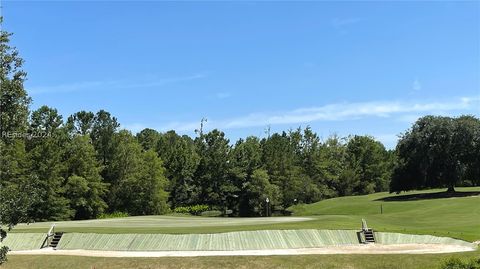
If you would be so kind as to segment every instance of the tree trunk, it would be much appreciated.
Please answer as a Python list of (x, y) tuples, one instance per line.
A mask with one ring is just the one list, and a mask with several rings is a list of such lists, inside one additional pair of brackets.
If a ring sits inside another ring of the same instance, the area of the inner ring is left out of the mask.
[(449, 186), (447, 190), (447, 192), (451, 193), (455, 192), (455, 189), (453, 185), (451, 186)]

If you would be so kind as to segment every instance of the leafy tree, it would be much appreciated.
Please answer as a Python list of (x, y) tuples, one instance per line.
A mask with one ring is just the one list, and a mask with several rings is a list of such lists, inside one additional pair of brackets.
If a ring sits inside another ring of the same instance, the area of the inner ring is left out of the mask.
[[(248, 182), (245, 183), (244, 188), (245, 196), (246, 196), (250, 211), (248, 215), (252, 216), (255, 215), (266, 216), (267, 212), (267, 206), (278, 204), (280, 195), (280, 191), (276, 185), (270, 183), (269, 177), (267, 171), (262, 169), (257, 169), (253, 171), (253, 172)], [(266, 202), (268, 197), (269, 203)]]
[[(28, 124), (28, 107), (31, 101), (27, 93), (24, 88), (23, 84), (26, 78), (26, 73), (21, 69), (24, 61), (19, 55), (18, 51), (13, 47), (9, 45), (11, 34), (3, 30), (3, 26), (0, 32), (0, 61), (1, 65), (0, 72), (0, 137), (2, 141), (7, 142), (12, 141), (18, 135), (26, 132)], [(3, 17), (0, 17), (0, 25), (3, 25)]]
[(59, 128), (63, 123), (62, 116), (57, 113), (59, 112), (55, 109), (47, 106), (43, 106), (38, 109), (32, 112), (30, 123), (30, 131), (41, 131), (48, 134), (53, 132)]
[(30, 161), (25, 150), (25, 145), (24, 140), (16, 139), (7, 143), (0, 140), (0, 183), (8, 183), (17, 184), (21, 185), (28, 181), (30, 173)]
[(108, 184), (103, 183), (103, 180), (100, 174), (101, 168), (96, 159), (96, 153), (94, 149), (89, 136), (85, 136), (80, 135), (73, 138), (67, 147), (66, 158), (66, 169), (64, 178), (66, 178), (65, 195), (69, 200), (70, 208), (75, 210), (74, 219), (88, 219), (95, 218), (101, 214), (107, 206), (102, 197), (106, 194)]
[(44, 106), (32, 113), (32, 117), (30, 127), (30, 132), (49, 134), (46, 136), (32, 137), (27, 144), (28, 154), (31, 161), (30, 174), (37, 178), (38, 188), (39, 194), (41, 201), (33, 205), (31, 209), (32, 217), (37, 220), (59, 220), (68, 219), (72, 216), (73, 212), (68, 206), (69, 201), (64, 196), (65, 192), (62, 172), (65, 168), (65, 163), (63, 162), (67, 140), (67, 136), (65, 130), (61, 128), (62, 122), (62, 118), (55, 109)]
[(161, 136), (157, 131), (152, 129), (146, 128), (136, 135), (137, 140), (145, 151), (152, 150), (156, 151), (155, 150), (157, 146), (159, 140)]
[(262, 165), (262, 149), (260, 141), (257, 137), (251, 136), (244, 139), (239, 139), (231, 151), (231, 155), (230, 159), (232, 166), (240, 168), (242, 172), (252, 176), (254, 170), (259, 169)]
[(262, 147), (263, 151), (262, 158), (265, 168), (268, 172), (271, 182), (279, 187), (281, 195), (279, 203), (284, 209), (297, 202), (302, 193), (302, 168), (297, 163), (295, 159), (295, 148), (290, 138), (284, 131), (281, 135), (276, 133), (270, 137), (262, 141)]
[(169, 131), (161, 136), (158, 141), (156, 148), (158, 154), (163, 161), (163, 163), (166, 169), (165, 174), (169, 181), (168, 191), (170, 192), (169, 201), (172, 207), (183, 206), (195, 203), (197, 198), (196, 196), (194, 182), (194, 174), (199, 164), (200, 158), (196, 151), (194, 142), (190, 137), (177, 135), (174, 131)]
[(161, 161), (153, 151), (142, 152), (142, 148), (135, 138), (127, 131), (123, 130), (114, 136), (115, 149), (112, 160), (111, 167), (113, 174), (115, 180), (111, 182), (111, 190), (109, 203), (111, 211), (123, 211), (133, 215), (162, 214), (168, 210), (166, 203), (168, 197), (165, 191), (167, 182), (164, 173), (164, 169)]
[[(328, 155), (327, 147), (323, 146), (318, 136), (312, 131), (310, 127), (304, 128), (304, 130), (298, 145), (299, 159), (305, 175), (303, 184), (304, 194), (301, 198), (302, 202), (310, 203), (335, 196), (334, 183), (336, 179), (334, 175), (332, 175), (330, 167), (333, 164), (330, 164), (331, 160)], [(299, 133), (300, 130), (296, 131)]]
[(375, 192), (384, 191), (388, 188), (388, 184), (390, 180), (388, 152), (385, 149), (381, 143), (368, 136), (360, 136), (354, 135), (348, 142), (346, 147), (347, 153), (347, 162), (348, 168), (355, 172), (355, 177), (356, 181), (354, 182), (353, 191), (354, 194), (369, 194)]
[(461, 116), (455, 119), (454, 118), (453, 148), (455, 152), (454, 155), (458, 156), (461, 167), (462, 176), (460, 180), (467, 185), (480, 185), (480, 119), (478, 119), (473, 116)]
[[(3, 30), (3, 17), (0, 16), (0, 120), (0, 243), (5, 239), (9, 230), (19, 222), (27, 221), (29, 208), (36, 198), (36, 193), (28, 182), (34, 180), (29, 174), (29, 163), (25, 149), (24, 136), (28, 127), (28, 107), (31, 101), (23, 87), (23, 83), (26, 78), (26, 74), (22, 69), (23, 59), (19, 57), (18, 51), (9, 45), (9, 41), (11, 34)], [(4, 263), (7, 259), (8, 246), (0, 246), (0, 265)]]
[(476, 160), (478, 160), (478, 151), (476, 151), (478, 138), (478, 120), (473, 117), (464, 117), (456, 118), (444, 117), (426, 116), (417, 120), (415, 123), (400, 139), (396, 149), (397, 155), (397, 162), (390, 185), (390, 192), (397, 192), (415, 189), (438, 187), (448, 187), (448, 191), (454, 191), (454, 186), (467, 178), (474, 182), (478, 179), (478, 170)]
[(95, 121), (95, 115), (93, 112), (82, 111), (78, 112), (77, 112), (67, 118), (67, 129), (68, 127), (70, 133), (72, 134), (85, 135), (89, 135), (92, 133), (94, 121)]
[(326, 198), (349, 195), (353, 192), (350, 187), (350, 180), (354, 178), (350, 176), (346, 176), (345, 167), (347, 153), (346, 152), (346, 147), (344, 141), (336, 135), (331, 135), (321, 146), (321, 151), (320, 156), (318, 159), (318, 175), (321, 179), (322, 183), (327, 187), (324, 197)]
[(110, 192), (108, 196), (108, 200), (109, 210), (113, 212), (119, 210), (125, 210), (127, 207), (129, 202), (126, 198), (130, 196), (130, 190), (123, 189), (127, 182), (137, 180), (141, 165), (141, 147), (131, 133), (125, 130), (123, 130), (113, 136), (115, 146), (110, 166), (108, 168), (113, 179), (110, 182)]
[(262, 154), (261, 145), (259, 139), (251, 136), (246, 139), (247, 140), (239, 139), (236, 143), (229, 155), (230, 170), (228, 175), (230, 180), (237, 190), (234, 195), (237, 199), (233, 200), (233, 204), (228, 206), (238, 212), (239, 215), (244, 216), (255, 214), (254, 204), (251, 203), (251, 199), (257, 198), (253, 194), (249, 194), (246, 189), (251, 184), (253, 173), (255, 170), (260, 168), (262, 164), (261, 159)]
[(197, 181), (198, 201), (199, 204), (207, 204), (224, 208), (226, 208), (231, 200), (236, 198), (234, 193), (238, 190), (229, 177), (227, 176), (230, 166), (228, 157), (230, 150), (229, 140), (225, 138), (224, 133), (215, 129), (205, 135), (201, 135), (196, 141), (197, 151), (200, 157), (200, 162), (195, 175)]
[[(28, 213), (30, 206), (38, 200), (35, 189), (29, 184), (20, 185), (14, 184), (5, 184), (4, 182), (0, 182), (0, 244), (7, 236), (7, 231), (11, 230), (15, 225), (21, 222), (29, 222), (30, 220)], [(6, 246), (0, 246), (0, 265), (7, 261), (7, 254), (10, 249)]]
[[(108, 165), (112, 157), (114, 149), (113, 141), (113, 137), (115, 133), (120, 126), (115, 117), (112, 117), (110, 113), (103, 110), (101, 110), (96, 113), (93, 123), (92, 127), (91, 136), (93, 143), (98, 155), (98, 159), (102, 162), (103, 165)], [(108, 176), (104, 176), (104, 178), (108, 178)]]
[(165, 169), (161, 160), (154, 151), (150, 150), (149, 151), (142, 153), (142, 164), (143, 166), (139, 177), (135, 182), (131, 182), (132, 184), (128, 189), (132, 190), (134, 194), (130, 201), (132, 201), (131, 205), (137, 207), (130, 211), (140, 215), (164, 214), (170, 210), (167, 204), (168, 198), (168, 193), (165, 191), (167, 187), (168, 182), (165, 176)]

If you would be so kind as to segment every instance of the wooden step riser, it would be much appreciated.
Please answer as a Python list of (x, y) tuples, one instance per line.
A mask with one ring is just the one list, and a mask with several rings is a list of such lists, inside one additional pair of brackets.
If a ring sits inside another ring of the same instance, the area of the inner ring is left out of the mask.
[(52, 239), (52, 240), (49, 245), (50, 247), (55, 248), (58, 246), (59, 242), (61, 239), (63, 235), (63, 233), (55, 233), (55, 234)]
[(367, 229), (369, 230), (364, 230), (363, 232), (365, 240), (365, 242), (370, 243), (375, 243), (375, 238), (374, 233), (372, 229)]

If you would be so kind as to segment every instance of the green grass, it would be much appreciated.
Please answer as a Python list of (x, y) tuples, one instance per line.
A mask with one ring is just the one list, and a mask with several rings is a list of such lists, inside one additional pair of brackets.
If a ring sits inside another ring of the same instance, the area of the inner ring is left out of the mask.
[(66, 268), (73, 269), (118, 269), (122, 268), (153, 269), (177, 269), (184, 268), (207, 269), (222, 269), (226, 268), (245, 269), (253, 268), (272, 269), (282, 268), (295, 269), (315, 269), (319, 268), (326, 269), (334, 268), (353, 269), (439, 269), (440, 264), (446, 259), (452, 257), (458, 257), (464, 259), (468, 259), (480, 256), (480, 251), (450, 254), (399, 255), (395, 254), (385, 255), (310, 255), (288, 256), (248, 256), (226, 257), (193, 257), (171, 258), (108, 258), (61, 256), (33, 256), (11, 255), (8, 262), (1, 269), (42, 269), (46, 268), (53, 269), (62, 269)]
[[(480, 195), (448, 198), (434, 198), (442, 190), (431, 190), (426, 192), (412, 192), (405, 195), (399, 195), (383, 193), (361, 196), (355, 196), (335, 198), (308, 205), (299, 205), (291, 208), (295, 216), (317, 216), (319, 220), (325, 220), (328, 225), (338, 225), (342, 228), (351, 228), (349, 221), (365, 218), (370, 226), (379, 231), (421, 234), (427, 234), (452, 237), (472, 241), (480, 240)], [(458, 192), (478, 194), (480, 187), (473, 188), (457, 188)], [(413, 198), (420, 193), (428, 193), (430, 196), (420, 195), (420, 199), (402, 199), (402, 197)], [(399, 201), (385, 201), (385, 199), (393, 198)], [(383, 207), (383, 214), (380, 213)]]
[[(92, 233), (163, 233), (170, 234), (215, 233), (237, 231), (292, 229), (359, 229), (361, 218), (367, 219), (369, 225), (378, 231), (417, 234), (426, 234), (452, 237), (470, 241), (480, 240), (480, 196), (466, 197), (443, 198), (435, 193), (445, 190), (433, 190), (424, 192), (413, 192), (406, 195), (394, 195), (383, 193), (361, 196), (336, 198), (309, 205), (299, 205), (292, 208), (295, 216), (305, 216), (310, 219), (303, 221), (291, 221), (287, 218), (273, 219), (273, 223), (261, 218), (209, 218), (174, 216), (154, 216), (107, 220), (103, 223), (96, 220), (91, 221), (58, 223), (57, 229), (69, 232)], [(22, 268), (97, 268), (237, 268), (346, 268), (367, 269), (380, 268), (403, 269), (437, 269), (443, 260), (450, 257), (471, 258), (480, 256), (480, 250), (473, 252), (450, 254), (400, 255), (327, 255), (230, 257), (149, 258), (108, 258), (57, 256), (30, 256), (10, 255), (10, 261), (1, 269)], [(20, 225), (13, 232), (47, 232), (50, 223), (38, 223), (31, 225)], [(479, 192), (480, 188), (457, 188), (461, 192)], [(400, 198), (400, 201), (387, 201), (390, 197)], [(419, 193), (427, 193), (426, 195), (412, 196)], [(380, 206), (384, 208), (380, 215)]]
[[(212, 218), (173, 216), (150, 216), (84, 221), (59, 222), (56, 229), (68, 232), (95, 233), (156, 233), (177, 234), (200, 233), (214, 233), (238, 231), (292, 229), (359, 229), (361, 219), (365, 218), (370, 226), (378, 231), (445, 236), (471, 241), (480, 240), (480, 196), (396, 201), (382, 201), (378, 199), (393, 197), (407, 197), (409, 196), (384, 193), (377, 193), (372, 195), (335, 198), (308, 205), (300, 205), (292, 207), (295, 216), (304, 216), (309, 218), (305, 221), (292, 221), (288, 218)], [(28, 225), (18, 225), (13, 232), (46, 232), (52, 223), (36, 223)], [(456, 188), (460, 192), (480, 192), (479, 186), (472, 188)], [(421, 193), (433, 193), (445, 190), (431, 190), (426, 192), (411, 192), (406, 195)], [(383, 214), (380, 214), (380, 206), (383, 206)]]

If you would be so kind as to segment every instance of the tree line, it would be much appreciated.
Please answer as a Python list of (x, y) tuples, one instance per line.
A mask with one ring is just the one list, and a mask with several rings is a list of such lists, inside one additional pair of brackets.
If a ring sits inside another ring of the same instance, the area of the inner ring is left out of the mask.
[[(9, 33), (2, 31), (0, 42), (1, 58), (0, 131), (0, 203), (7, 204), (6, 197), (21, 197), (27, 193), (28, 206), (22, 208), (23, 215), (32, 221), (98, 218), (103, 212), (123, 212), (134, 215), (165, 214), (178, 207), (198, 205), (207, 205), (213, 209), (232, 212), (233, 216), (264, 216), (266, 212), (285, 213), (288, 207), (297, 203), (311, 203), (329, 198), (350, 195), (360, 195), (383, 191), (398, 192), (421, 188), (448, 187), (451, 191), (455, 185), (478, 185), (480, 177), (480, 120), (473, 116), (462, 116), (457, 118), (428, 116), (420, 118), (409, 130), (399, 136), (399, 141), (395, 150), (387, 150), (382, 143), (367, 135), (354, 135), (344, 138), (334, 135), (322, 140), (310, 127), (294, 129), (269, 135), (263, 138), (252, 136), (231, 142), (220, 129), (206, 132), (201, 127), (194, 137), (178, 134), (174, 131), (161, 132), (151, 129), (145, 129), (136, 134), (122, 128), (116, 118), (104, 109), (97, 112), (80, 111), (65, 118), (54, 108), (45, 106), (30, 111), (31, 100), (23, 85), (27, 75), (22, 69), (23, 60), (19, 56), (17, 50), (9, 45)], [(10, 196), (6, 194), (15, 190), (23, 195)], [(0, 215), (3, 224), (7, 218)]]
[[(16, 126), (26, 131), (26, 138), (10, 135), (2, 136), (2, 165), (0, 169), (3, 185), (30, 185), (35, 189), (39, 199), (29, 207), (28, 215), (36, 221), (97, 218), (103, 212), (125, 212), (132, 215), (164, 214), (177, 207), (200, 204), (204, 204), (218, 210), (231, 210), (235, 216), (261, 216), (265, 214), (266, 198), (275, 211), (283, 211), (295, 203), (310, 203), (337, 196), (363, 194), (388, 190), (394, 157), (393, 151), (387, 151), (381, 143), (368, 136), (353, 136), (347, 139), (333, 136), (323, 141), (310, 128), (290, 130), (263, 138), (251, 136), (231, 143), (222, 131), (216, 129), (205, 133), (201, 132), (194, 138), (171, 131), (161, 133), (151, 129), (145, 129), (135, 135), (129, 131), (121, 129), (117, 119), (104, 110), (93, 112), (80, 111), (63, 120), (56, 109), (44, 106), (34, 111), (23, 121), (24, 126)], [(4, 134), (13, 134), (17, 131), (3, 129)]]

